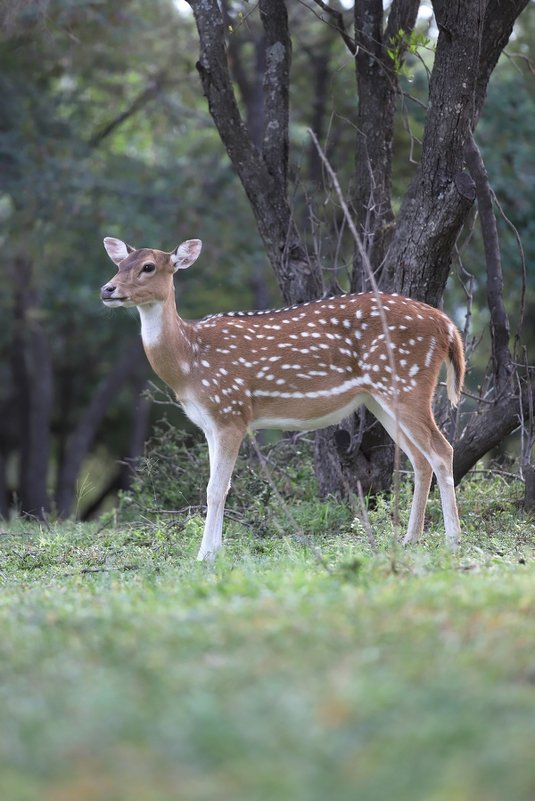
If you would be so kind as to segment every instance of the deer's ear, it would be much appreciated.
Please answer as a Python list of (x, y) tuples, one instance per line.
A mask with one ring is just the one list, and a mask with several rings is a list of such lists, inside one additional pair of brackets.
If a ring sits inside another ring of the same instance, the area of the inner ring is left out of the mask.
[(170, 258), (175, 270), (181, 269), (185, 269), (192, 265), (197, 260), (202, 248), (202, 241), (198, 239), (191, 239), (182, 243), (171, 253)]
[(134, 252), (134, 248), (128, 245), (124, 242), (118, 239), (110, 237), (106, 237), (103, 241), (104, 246), (111, 260), (118, 266), (130, 253)]

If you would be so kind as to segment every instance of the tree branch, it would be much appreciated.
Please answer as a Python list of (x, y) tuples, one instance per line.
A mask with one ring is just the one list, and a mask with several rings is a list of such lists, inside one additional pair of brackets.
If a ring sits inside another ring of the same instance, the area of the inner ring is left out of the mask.
[(357, 51), (357, 45), (355, 41), (347, 32), (343, 16), (343, 12), (330, 6), (322, 0), (313, 0), (320, 8), (330, 16), (333, 21), (332, 26), (340, 35), (345, 44), (352, 55), (356, 55)]
[(289, 40), (286, 9), (283, 0), (261, 0), (262, 17), (265, 28), (270, 61), (264, 85), (264, 118), (263, 155), (255, 148), (241, 117), (231, 81), (225, 43), (223, 18), (217, 0), (188, 0), (194, 14), (200, 41), (200, 57), (197, 65), (210, 112), (226, 150), (247, 194), (268, 256), (277, 278), (284, 300), (289, 303), (303, 302), (321, 295), (321, 279), (318, 265), (309, 259), (294, 222), (287, 196), (288, 122)]
[(75, 491), (76, 483), (80, 468), (90, 448), (100, 424), (110, 404), (123, 385), (142, 362), (144, 352), (140, 341), (136, 340), (133, 344), (116, 363), (113, 370), (101, 380), (94, 393), (77, 426), (71, 434), (68, 440), (64, 458), (59, 475), (56, 501), (59, 515), (65, 517), (70, 514)]
[(482, 43), (475, 98), (475, 109), (478, 116), (485, 101), (488, 82), (502, 52), (509, 40), (516, 20), (529, 3), (529, 0), (509, 0), (505, 2), (501, 0), (488, 0), (486, 8), (482, 38)]
[(169, 72), (169, 68), (165, 68), (159, 72), (150, 82), (146, 88), (137, 95), (128, 107), (92, 134), (87, 143), (91, 149), (98, 147), (102, 141), (112, 134), (120, 125), (133, 116), (158, 95), (162, 90), (165, 84)]
[[(419, 0), (394, 0), (390, 12), (384, 40), (382, 31), (384, 12), (381, 0), (362, 0), (354, 6), (357, 53), (355, 62), (358, 88), (358, 110), (355, 160), (356, 166), (354, 203), (359, 231), (375, 270), (382, 264), (393, 232), (394, 216), (391, 203), (392, 141), (397, 92), (399, 88), (396, 65), (389, 54), (390, 48), (396, 48), (400, 65), (404, 55), (404, 39), (400, 39), (400, 30), (410, 35), (416, 22)], [(366, 272), (357, 251), (355, 255), (351, 287), (354, 292), (366, 288)]]
[(492, 340), (493, 369), (497, 397), (511, 389), (511, 378), (513, 370), (511, 353), (509, 349), (510, 326), (503, 296), (503, 279), (499, 239), (493, 207), (492, 192), (482, 155), (472, 134), (467, 141), (465, 149), (466, 162), (475, 185), (487, 270), (487, 301), (490, 313), (490, 325)]
[(473, 414), (460, 439), (455, 446), (454, 457), (454, 478), (456, 485), (479, 460), (519, 427), (522, 417), (527, 415), (535, 393), (534, 386), (526, 383), (518, 394), (504, 396), (488, 411), (483, 414)]

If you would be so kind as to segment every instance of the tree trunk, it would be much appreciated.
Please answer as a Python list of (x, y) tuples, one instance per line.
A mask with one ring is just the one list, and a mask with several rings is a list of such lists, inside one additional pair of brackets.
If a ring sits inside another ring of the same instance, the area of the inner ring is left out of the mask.
[(259, 7), (265, 38), (265, 63), (262, 143), (260, 150), (255, 146), (241, 117), (230, 77), (222, 15), (217, 0), (188, 0), (195, 17), (200, 39), (200, 56), (197, 65), (210, 112), (233, 165), (249, 199), (267, 255), (276, 275), (283, 299), (289, 304), (302, 302), (320, 296), (322, 289), (320, 272), (317, 264), (310, 260), (296, 228), (288, 201), (287, 182), (288, 158), (288, 132), (289, 74), (291, 51), (286, 7), (283, 0), (260, 0)]
[(89, 506), (81, 513), (81, 520), (93, 519), (99, 512), (101, 506), (111, 493), (129, 489), (139, 461), (143, 453), (148, 432), (151, 406), (153, 402), (144, 394), (148, 387), (147, 382), (143, 379), (142, 383), (135, 382), (134, 394), (138, 398), (133, 410), (132, 424), (128, 454), (120, 463), (120, 468)]
[(514, 22), (529, 0), (513, 0), (507, 3), (496, 0), (435, 0), (433, 6), (439, 31), (434, 64), (430, 81), (429, 101), (420, 163), (405, 197), (396, 223), (395, 234), (386, 257), (387, 289), (425, 301), (435, 306), (440, 305), (451, 265), (451, 256), (455, 243), (475, 196), (475, 185), (464, 169), (464, 148), (474, 129), (483, 104), (490, 75), (511, 33)]
[(9, 502), (6, 475), (6, 461), (3, 453), (0, 450), (0, 519), (7, 520), (9, 517)]
[(110, 404), (125, 383), (140, 366), (143, 362), (144, 354), (141, 342), (136, 340), (134, 344), (126, 351), (110, 373), (98, 385), (90, 402), (77, 426), (68, 439), (63, 462), (60, 469), (56, 497), (56, 502), (58, 513), (61, 517), (67, 517), (71, 513), (75, 497), (77, 479), (83, 462), (87, 455), (93, 442), (100, 424)]
[[(391, 202), (391, 182), (392, 148), (395, 108), (399, 88), (397, 70), (402, 66), (406, 39), (414, 29), (420, 0), (397, 0), (392, 4), (386, 29), (383, 36), (383, 0), (363, 0), (354, 6), (357, 54), (355, 58), (358, 93), (358, 101), (354, 203), (357, 229), (368, 257), (368, 263), (375, 272), (381, 268), (393, 232), (394, 218)], [(351, 287), (352, 291), (364, 291), (371, 288), (367, 268), (363, 262), (360, 250), (356, 247)], [(396, 61), (391, 56), (388, 51), (396, 53)]]
[(53, 375), (50, 352), (46, 333), (35, 311), (40, 307), (33, 285), (33, 267), (30, 261), (24, 258), (17, 258), (12, 278), (15, 286), (14, 329), (11, 351), (11, 369), (19, 413), (20, 471), (18, 493), (21, 512), (41, 518), (51, 509), (47, 483), (50, 448), (50, 424), (53, 401)]
[[(356, 174), (357, 185), (353, 198), (358, 225), (374, 270), (380, 269), (381, 287), (439, 306), (449, 273), (453, 248), (475, 198), (475, 183), (465, 168), (465, 149), (474, 129), (485, 97), (488, 80), (517, 18), (529, 0), (434, 0), (433, 5), (439, 32), (429, 91), (429, 100), (420, 162), (394, 222), (391, 204), (391, 151), (397, 83), (394, 67), (401, 64), (407, 37), (412, 32), (419, 4), (416, 0), (394, 0), (390, 7), (387, 25), (383, 35), (383, 3), (379, 0), (363, 0), (355, 5), (356, 48), (346, 33), (340, 13), (321, 0), (315, 2), (336, 21), (333, 26), (356, 56), (359, 95)], [(266, 44), (263, 119), (264, 133), (261, 146), (255, 147), (241, 119), (229, 76), (224, 37), (224, 28), (217, 0), (190, 0), (200, 37), (199, 72), (214, 122), (251, 203), (267, 253), (286, 302), (294, 303), (316, 297), (322, 292), (318, 265), (309, 257), (291, 216), (287, 188), (288, 140), (288, 103), (290, 43), (284, 0), (261, 0), (259, 6)], [(387, 437), (361, 423), (349, 446), (340, 447), (347, 437), (329, 430), (319, 433), (316, 448), (316, 467), (323, 492), (346, 490), (359, 478), (364, 486), (387, 487), (392, 474), (392, 454)], [(360, 254), (355, 260), (351, 289), (365, 288), (364, 265)], [(475, 448), (463, 447), (473, 455), (483, 447), (476, 425), (471, 433), (479, 443)], [(333, 434), (339, 445), (333, 449)]]

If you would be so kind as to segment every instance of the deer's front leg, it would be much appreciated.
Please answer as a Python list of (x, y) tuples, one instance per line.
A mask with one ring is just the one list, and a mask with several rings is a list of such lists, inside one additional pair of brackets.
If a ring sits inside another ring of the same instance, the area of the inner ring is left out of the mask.
[(212, 561), (222, 544), (222, 532), (225, 502), (230, 485), (230, 481), (243, 436), (243, 431), (234, 429), (205, 431), (209, 449), (210, 465), (210, 476), (207, 488), (207, 513), (203, 537), (197, 559), (202, 560)]

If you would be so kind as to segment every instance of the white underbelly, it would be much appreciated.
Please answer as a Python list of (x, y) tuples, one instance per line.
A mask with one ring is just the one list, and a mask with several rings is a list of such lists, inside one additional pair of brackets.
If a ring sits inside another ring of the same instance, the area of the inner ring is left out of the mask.
[(368, 399), (367, 393), (359, 393), (357, 396), (352, 398), (351, 401), (342, 407), (336, 409), (329, 413), (316, 418), (302, 419), (298, 417), (269, 416), (259, 417), (253, 420), (249, 426), (253, 429), (262, 429), (301, 430), (305, 431), (310, 430), (314, 430), (328, 426), (337, 424), (352, 413)]

